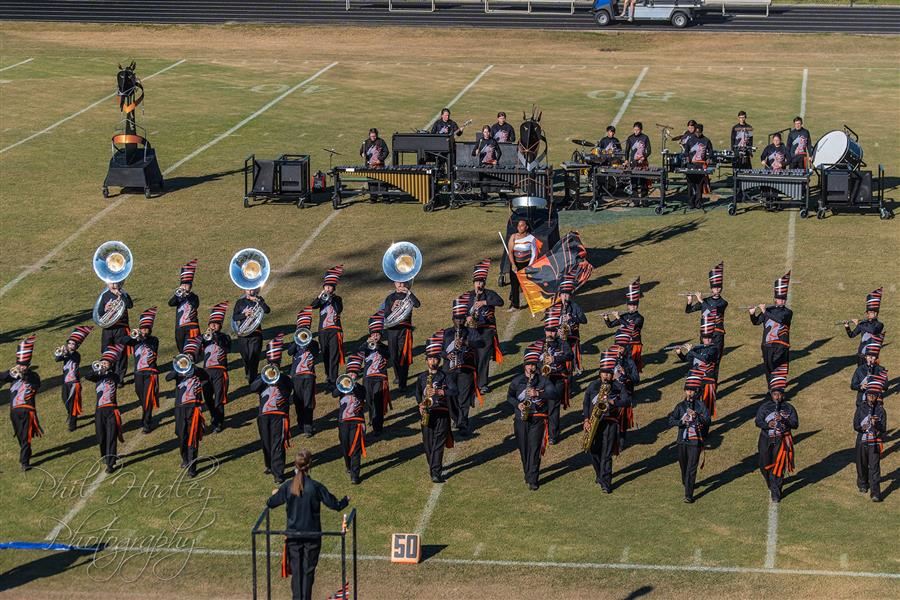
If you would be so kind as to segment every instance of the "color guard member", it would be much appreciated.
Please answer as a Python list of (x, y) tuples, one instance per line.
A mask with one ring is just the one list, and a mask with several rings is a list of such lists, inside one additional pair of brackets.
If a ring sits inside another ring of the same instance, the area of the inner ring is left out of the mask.
[(794, 442), (791, 432), (799, 427), (798, 415), (794, 407), (784, 400), (784, 392), (787, 382), (788, 366), (785, 362), (769, 378), (769, 399), (761, 403), (756, 416), (755, 423), (761, 430), (758, 443), (759, 463), (760, 471), (771, 494), (771, 501), (777, 503), (781, 501), (784, 474), (792, 472), (794, 467)]
[[(306, 437), (312, 437), (314, 412), (316, 404), (316, 383), (315, 362), (320, 350), (318, 342), (312, 339), (305, 345), (299, 345), (295, 339), (287, 346), (287, 352), (289, 356), (293, 357), (290, 376), (293, 384), (293, 400), (298, 424), (302, 429)], [(303, 328), (311, 330), (312, 320), (312, 307), (308, 306), (296, 314), (296, 330)]]
[(516, 232), (510, 235), (507, 241), (507, 249), (508, 257), (511, 257), (510, 266), (510, 304), (508, 313), (523, 307), (520, 303), (521, 286), (516, 272), (530, 265), (537, 259), (539, 252), (539, 247), (537, 239), (531, 232), (529, 222), (525, 219), (519, 219), (516, 224)]
[(442, 483), (443, 458), (444, 448), (452, 448), (454, 444), (449, 411), (449, 380), (445, 372), (440, 370), (441, 356), (443, 344), (443, 330), (440, 330), (428, 339), (425, 349), (427, 370), (419, 375), (416, 381), (415, 393), (421, 420), (423, 445), (431, 479), (435, 483)]
[(319, 316), (318, 340), (321, 347), (328, 389), (332, 389), (338, 376), (340, 366), (344, 364), (343, 333), (341, 322), (341, 314), (343, 310), (342, 298), (334, 292), (343, 272), (343, 265), (337, 265), (327, 270), (324, 275), (322, 291), (311, 303), (312, 309), (318, 309)]
[(771, 378), (773, 371), (778, 367), (789, 362), (790, 338), (790, 329), (793, 313), (786, 305), (789, 287), (790, 271), (774, 282), (774, 305), (768, 307), (764, 304), (748, 309), (752, 325), (763, 325), (763, 333), (761, 346), (763, 362), (765, 366), (767, 380)]
[(168, 302), (169, 307), (176, 307), (175, 332), (176, 347), (179, 353), (183, 352), (184, 345), (187, 340), (200, 336), (198, 315), (199, 297), (191, 290), (196, 271), (198, 260), (194, 259), (181, 267), (180, 276), (180, 284)]
[(16, 365), (7, 371), (0, 374), (0, 383), (11, 383), (10, 390), (10, 420), (12, 424), (14, 437), (16, 437), (20, 447), (19, 461), (21, 470), (26, 471), (31, 469), (30, 461), (32, 454), (31, 442), (34, 437), (41, 437), (43, 433), (37, 415), (35, 399), (41, 384), (40, 376), (30, 368), (36, 336), (30, 335), (19, 343), (16, 353)]
[(57, 362), (62, 362), (63, 378), (61, 389), (64, 406), (66, 410), (68, 431), (75, 431), (78, 416), (82, 415), (82, 387), (80, 370), (81, 356), (78, 349), (92, 330), (94, 326), (76, 326), (68, 338), (65, 345), (57, 349), (54, 353)]

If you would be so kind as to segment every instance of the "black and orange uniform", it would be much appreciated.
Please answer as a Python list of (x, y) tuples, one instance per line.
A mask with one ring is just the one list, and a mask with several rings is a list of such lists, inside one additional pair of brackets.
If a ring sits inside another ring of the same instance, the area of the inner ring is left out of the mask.
[(483, 133), (478, 135), (475, 146), (472, 151), (472, 156), (477, 158), (479, 166), (493, 166), (497, 164), (502, 156), (502, 152), (498, 142), (494, 138), (490, 137), (484, 138)]
[[(712, 163), (714, 154), (713, 144), (703, 133), (702, 128), (698, 127), (697, 135), (690, 140), (690, 144), (685, 147), (687, 158), (688, 166), (704, 169)], [(689, 191), (689, 201), (692, 208), (700, 208), (703, 202), (704, 193), (710, 193), (709, 178), (706, 174), (696, 175), (691, 174), (687, 176)]]
[[(620, 343), (631, 356), (639, 373), (643, 371), (642, 348), (642, 340), (641, 333), (644, 323), (644, 318), (638, 310), (633, 312), (628, 312), (620, 313), (618, 318), (610, 319), (608, 315), (603, 317), (608, 328), (617, 328), (621, 330), (626, 330), (627, 336), (617, 336), (623, 339), (618, 338), (616, 343)], [(626, 337), (631, 340), (627, 342), (623, 340)]]
[[(343, 393), (336, 388), (331, 394), (338, 399), (338, 425), (339, 439), (345, 466), (352, 484), (358, 484), (360, 480), (361, 459), (366, 456), (365, 438), (366, 428), (365, 422), (366, 404), (366, 389), (360, 384), (358, 379), (354, 379), (353, 387), (349, 392)], [(348, 370), (351, 362), (360, 364), (357, 356), (348, 358)]]
[[(881, 480), (880, 459), (883, 452), (883, 444), (887, 430), (887, 418), (883, 403), (874, 399), (856, 407), (853, 422), (853, 426), (857, 433), (856, 446), (857, 489), (862, 493), (869, 492), (873, 501), (881, 501)], [(876, 394), (880, 397), (881, 393)]]
[[(293, 388), (293, 400), (298, 424), (307, 436), (313, 435), (313, 417), (316, 404), (316, 384), (315, 361), (320, 352), (319, 345), (315, 340), (311, 340), (306, 346), (298, 346), (293, 340), (287, 347), (287, 354), (292, 357), (290, 376)], [(298, 324), (300, 321), (300, 315), (298, 315)], [(305, 323), (302, 327), (309, 327)]]
[(860, 343), (857, 352), (859, 366), (865, 363), (864, 355), (867, 344), (873, 341), (877, 341), (880, 349), (880, 345), (883, 341), (884, 324), (878, 320), (877, 316), (879, 312), (883, 293), (883, 288), (879, 288), (869, 293), (866, 298), (866, 320), (861, 320), (856, 322), (855, 326), (851, 328), (852, 323), (848, 321), (844, 323), (845, 329), (849, 338), (853, 338), (857, 336), (861, 336)]
[(587, 323), (587, 318), (582, 308), (572, 297), (575, 287), (575, 280), (566, 276), (559, 284), (559, 294), (568, 294), (568, 299), (557, 298), (556, 302), (559, 309), (560, 325), (568, 327), (568, 333), (566, 339), (573, 353), (573, 358), (569, 366), (569, 371), (576, 376), (582, 372), (582, 360), (580, 342), (580, 326)]
[[(426, 417), (422, 417), (422, 437), (425, 456), (428, 464), (430, 477), (436, 483), (442, 481), (443, 459), (444, 449), (454, 447), (454, 441), (451, 428), (450, 409), (451, 398), (448, 375), (438, 368), (433, 371), (427, 370), (418, 376), (415, 386), (415, 395), (418, 406), (422, 407), (426, 397), (426, 386), (430, 387), (430, 405), (426, 404), (424, 410), (427, 415), (427, 425), (425, 421)], [(437, 349), (439, 357), (440, 344)], [(439, 344), (443, 341), (441, 336)]]
[[(600, 425), (589, 450), (592, 465), (595, 472), (595, 481), (605, 493), (611, 493), (613, 470), (612, 463), (613, 457), (618, 455), (619, 450), (620, 426), (620, 417), (619, 413), (632, 404), (627, 388), (618, 381), (612, 380), (610, 384), (610, 392), (606, 399), (607, 408), (600, 415)], [(582, 416), (584, 420), (589, 420), (594, 407), (600, 400), (601, 381), (595, 380), (588, 387), (584, 396)]]
[(197, 472), (197, 463), (200, 441), (204, 438), (205, 422), (202, 414), (204, 389), (208, 376), (204, 369), (195, 366), (187, 375), (181, 375), (174, 371), (167, 372), (166, 381), (176, 381), (174, 416), (176, 436), (178, 440), (181, 459), (181, 468), (187, 468), (189, 477), (194, 477)]
[(384, 418), (388, 411), (391, 401), (388, 377), (388, 363), (390, 356), (387, 346), (380, 342), (372, 350), (364, 342), (363, 347), (357, 354), (361, 357), (364, 366), (363, 377), (363, 385), (366, 395), (366, 400), (370, 413), (370, 420), (374, 435), (379, 435), (383, 428)]
[(774, 171), (782, 171), (787, 169), (789, 165), (789, 156), (787, 147), (779, 141), (778, 144), (772, 143), (767, 145), (760, 156), (760, 158), (765, 168)]
[(733, 169), (752, 169), (753, 139), (753, 128), (748, 122), (736, 123), (732, 128), (730, 138), (731, 147), (733, 152), (733, 158), (732, 165)]
[[(465, 301), (467, 308), (467, 315), (474, 326), (474, 334), (479, 338), (480, 343), (473, 346), (476, 354), (476, 383), (481, 393), (487, 393), (489, 389), (489, 368), (491, 359), (500, 364), (503, 358), (498, 338), (495, 312), (496, 308), (504, 305), (503, 299), (495, 292), (485, 287), (479, 292), (473, 289), (459, 297)], [(482, 281), (486, 280), (491, 259), (486, 259), (476, 265), (473, 279)], [(486, 305), (476, 308), (475, 303), (484, 301)]]
[(141, 419), (143, 432), (148, 434), (152, 429), (152, 419), (153, 411), (159, 407), (158, 395), (159, 391), (159, 371), (157, 363), (159, 346), (159, 339), (152, 335), (138, 338), (129, 338), (129, 342), (132, 348), (135, 362), (134, 373), (135, 392), (142, 409), (142, 415)]
[(367, 138), (362, 144), (359, 151), (359, 155), (364, 161), (367, 167), (372, 168), (384, 167), (389, 151), (388, 147), (385, 141), (376, 135), (374, 140)]
[(851, 380), (850, 389), (857, 392), (856, 403), (856, 408), (865, 404), (865, 394), (870, 382), (874, 381), (877, 378), (886, 374), (887, 370), (875, 361), (870, 364), (865, 364), (858, 366)]
[[(288, 531), (317, 533), (322, 531), (320, 513), (322, 504), (335, 511), (344, 509), (349, 502), (346, 496), (339, 501), (330, 493), (324, 485), (314, 480), (307, 473), (303, 479), (303, 486), (299, 495), (295, 496), (291, 492), (292, 478), (288, 478), (267, 500), (267, 507), (275, 508), (286, 503), (287, 514), (286, 527)], [(302, 600), (311, 600), (315, 574), (322, 542), (322, 538), (318, 536), (306, 537), (286, 536), (281, 571), (282, 577), (291, 576), (292, 598)]]
[[(111, 345), (121, 345), (128, 348), (128, 340), (130, 332), (128, 310), (133, 308), (133, 300), (124, 289), (119, 289), (120, 295), (125, 305), (125, 309), (120, 319), (110, 327), (102, 329), (100, 352), (104, 354)], [(120, 385), (123, 384), (127, 370), (128, 353), (122, 351), (116, 360), (116, 364), (112, 368), (119, 377)], [(100, 300), (101, 314), (110, 302), (118, 297), (108, 289), (103, 292)]]
[[(333, 291), (329, 294), (324, 291), (311, 302), (311, 308), (319, 310), (318, 339), (322, 353), (325, 370), (327, 386), (332, 389), (339, 375), (340, 366), (344, 364), (343, 333), (341, 321), (341, 314), (343, 310), (342, 298)], [(323, 286), (329, 286), (336, 287), (343, 272), (343, 265), (338, 265), (327, 270), (323, 278)]]
[(257, 421), (263, 453), (266, 474), (271, 473), (277, 482), (282, 482), (284, 475), (286, 449), (290, 446), (290, 433), (289, 410), (291, 401), (292, 385), (289, 377), (281, 373), (279, 377), (272, 385), (266, 383), (260, 375), (250, 386), (250, 391), (259, 394), (259, 413)]
[[(649, 137), (641, 131), (637, 134), (632, 133), (626, 140), (624, 154), (630, 168), (635, 169), (645, 169), (649, 167), (649, 159), (652, 150)], [(642, 197), (647, 197), (649, 190), (649, 181), (636, 178), (631, 178), (631, 185), (636, 194)]]
[(108, 473), (114, 469), (117, 459), (118, 442), (124, 442), (121, 415), (117, 401), (117, 390), (120, 380), (117, 373), (111, 369), (103, 374), (92, 370), (86, 375), (86, 379), (95, 382), (97, 399), (94, 419), (96, 436), (101, 458), (105, 462)]
[[(412, 312), (408, 317), (395, 325), (385, 329), (391, 364), (394, 371), (395, 381), (401, 391), (407, 387), (409, 369), (413, 359), (413, 335)], [(389, 314), (396, 303), (404, 300), (406, 294), (395, 291), (387, 296), (382, 305), (385, 315)], [(419, 300), (410, 289), (409, 295), (414, 310), (422, 305)]]
[[(262, 354), (263, 340), (261, 324), (257, 329), (246, 336), (237, 336), (234, 341), (238, 351), (243, 361), (244, 371), (248, 384), (256, 380), (259, 372), (259, 362)], [(255, 295), (256, 303), (245, 296), (237, 300), (233, 309), (232, 318), (237, 327), (248, 317), (242, 311), (256, 307), (257, 303), (262, 307), (264, 314), (268, 314), (272, 311), (263, 298)]]
[(762, 356), (765, 367), (767, 377), (771, 376), (772, 372), (779, 366), (789, 362), (790, 337), (789, 335), (792, 318), (792, 310), (783, 305), (779, 306), (772, 305), (766, 307), (765, 311), (751, 317), (752, 325), (763, 325), (763, 335), (761, 345)]
[(179, 353), (183, 351), (186, 340), (200, 336), (198, 317), (199, 297), (192, 291), (180, 297), (174, 294), (169, 300), (167, 304), (171, 307), (176, 307), (175, 332), (175, 339), (177, 348)]
[(458, 432), (464, 436), (470, 434), (469, 409), (475, 405), (476, 396), (482, 404), (483, 398), (477, 386), (476, 365), (477, 352), (483, 342), (480, 336), (472, 329), (459, 322), (459, 328), (451, 327), (443, 330), (442, 352), (443, 368), (448, 377), (448, 382), (451, 398), (449, 402), (450, 417)]
[[(724, 323), (725, 315), (729, 303), (719, 294), (714, 294), (697, 302), (695, 298), (689, 297), (685, 307), (686, 314), (699, 311), (701, 315), (701, 324), (714, 318), (713, 343), (718, 347), (720, 360), (724, 353), (725, 327)], [(710, 288), (722, 289), (724, 281), (724, 263), (719, 263), (709, 272), (708, 277)]]
[[(522, 374), (517, 375), (511, 382), (508, 389), (507, 400), (515, 410), (513, 429), (523, 468), (525, 482), (533, 490), (537, 490), (539, 485), (539, 475), (541, 460), (548, 443), (547, 406), (550, 401), (558, 401), (558, 392), (552, 381), (535, 372), (532, 377)], [(527, 401), (531, 403), (524, 414), (518, 405)], [(536, 390), (537, 395), (532, 396), (530, 390)], [(537, 355), (529, 360), (537, 361)]]
[(81, 354), (75, 350), (54, 357), (57, 362), (62, 362), (63, 379), (61, 390), (63, 403), (66, 410), (66, 423), (69, 431), (76, 431), (77, 417), (82, 414), (82, 387), (80, 371)]
[[(568, 410), (570, 399), (570, 373), (569, 369), (573, 356), (571, 349), (567, 341), (554, 337), (536, 341), (533, 345), (541, 354), (541, 368), (549, 367), (549, 374), (543, 375), (552, 381), (557, 391), (556, 398), (548, 400), (547, 410), (548, 414), (548, 441), (552, 446), (558, 442), (560, 430), (560, 419), (561, 407)], [(550, 355), (549, 359), (544, 357)]]
[(710, 423), (710, 415), (704, 403), (698, 399), (697, 386), (701, 385), (699, 373), (692, 373), (685, 384), (685, 389), (689, 389), (693, 392), (690, 398), (683, 400), (676, 405), (668, 419), (668, 427), (677, 427), (676, 442), (678, 450), (678, 459), (684, 491), (685, 502), (691, 503), (694, 499), (693, 495), (701, 454)]
[(219, 432), (224, 428), (225, 406), (228, 402), (229, 379), (228, 374), (228, 354), (231, 350), (231, 337), (220, 331), (214, 332), (210, 331), (201, 338), (201, 342), (204, 355), (204, 369), (207, 374), (204, 393), (205, 404), (210, 413), (211, 421), (211, 426), (214, 432)]
[(779, 502), (781, 498), (784, 475), (794, 470), (794, 443), (792, 433), (799, 425), (798, 415), (795, 409), (790, 403), (783, 401), (777, 403), (768, 398), (758, 409), (755, 421), (757, 427), (761, 430), (758, 442), (759, 466), (761, 474), (771, 494), (772, 501)]
[(810, 133), (806, 128), (801, 126), (799, 129), (793, 127), (788, 134), (786, 145), (787, 146), (790, 158), (789, 167), (795, 169), (807, 169), (809, 166), (809, 158), (812, 153), (813, 147)]
[(40, 377), (35, 372), (28, 370), (20, 377), (13, 377), (9, 371), (0, 372), (0, 383), (10, 383), (10, 418), (14, 434), (20, 446), (19, 460), (22, 470), (30, 469), (30, 461), (32, 454), (31, 442), (34, 437), (40, 437), (43, 433), (37, 417), (35, 398), (41, 385)]
[(711, 322), (704, 322), (705, 328), (701, 330), (701, 343), (690, 346), (686, 352), (680, 347), (676, 352), (678, 357), (690, 364), (690, 368), (702, 374), (702, 385), (697, 389), (703, 391), (698, 394), (712, 417), (716, 417), (716, 395), (718, 366), (720, 358), (718, 347), (713, 343), (703, 343), (702, 339), (711, 340), (711, 332), (713, 326)]

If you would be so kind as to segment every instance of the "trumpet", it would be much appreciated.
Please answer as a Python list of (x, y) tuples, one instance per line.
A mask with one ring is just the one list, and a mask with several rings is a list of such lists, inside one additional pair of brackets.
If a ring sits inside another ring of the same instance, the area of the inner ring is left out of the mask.
[(69, 352), (66, 344), (60, 346), (54, 350), (54, 358), (58, 358), (69, 355)]
[(324, 303), (328, 303), (331, 299), (332, 295), (324, 290), (322, 290), (319, 295), (318, 298)]
[(135, 328), (136, 329), (131, 329), (129, 333), (130, 338), (134, 340), (142, 340), (143, 336), (139, 329)]
[(177, 298), (183, 298), (189, 293), (186, 289), (181, 286), (180, 286), (175, 289), (174, 294)]
[(353, 389), (355, 384), (353, 378), (349, 374), (345, 373), (338, 378), (335, 385), (336, 389), (343, 394), (349, 394)]
[(108, 368), (103, 365), (103, 361), (99, 360), (94, 360), (91, 366), (93, 372), (102, 375), (107, 372)]
[(202, 337), (205, 341), (209, 342), (213, 340), (213, 337), (214, 333), (212, 329), (208, 327), (204, 333), (203, 332)]
[(378, 342), (374, 341), (376, 340), (369, 339), (367, 342), (367, 348), (371, 351), (372, 351), (376, 350), (378, 346)]
[(312, 334), (309, 328), (301, 327), (296, 330), (293, 339), (296, 346), (300, 348), (304, 348), (308, 346), (312, 340)]

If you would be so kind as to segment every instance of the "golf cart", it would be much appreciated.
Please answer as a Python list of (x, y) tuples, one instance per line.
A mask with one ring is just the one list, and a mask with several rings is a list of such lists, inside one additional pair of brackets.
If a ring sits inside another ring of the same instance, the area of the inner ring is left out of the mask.
[(678, 28), (684, 28), (693, 20), (701, 5), (700, 0), (637, 0), (631, 11), (631, 16), (619, 17), (622, 0), (594, 0), (592, 12), (598, 25), (604, 27), (614, 22), (631, 21), (666, 21)]

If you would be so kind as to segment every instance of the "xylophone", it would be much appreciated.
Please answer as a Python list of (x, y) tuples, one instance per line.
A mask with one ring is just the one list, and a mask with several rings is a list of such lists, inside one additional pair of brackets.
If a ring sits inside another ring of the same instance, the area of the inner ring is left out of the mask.
[(553, 172), (551, 166), (538, 168), (530, 172), (518, 167), (506, 167), (498, 166), (486, 167), (456, 166), (455, 171), (455, 177), (453, 187), (455, 193), (469, 193), (476, 189), (486, 193), (517, 193), (531, 196), (552, 197)]
[(777, 171), (765, 169), (737, 169), (734, 174), (734, 194), (728, 210), (729, 214), (735, 214), (737, 198), (741, 196), (762, 201), (767, 204), (799, 203), (803, 205), (801, 215), (805, 217), (809, 209), (810, 183), (811, 172), (803, 169), (796, 169)]
[(603, 200), (604, 196), (612, 198), (623, 197), (634, 197), (634, 191), (631, 187), (630, 179), (648, 180), (658, 188), (660, 195), (658, 205), (655, 212), (661, 215), (665, 207), (667, 185), (667, 173), (665, 168), (657, 167), (636, 168), (597, 166), (593, 171), (593, 176), (592, 180), (594, 196), (591, 206), (591, 210), (596, 210)]
[(342, 179), (349, 179), (375, 181), (381, 182), (395, 189), (394, 194), (407, 195), (421, 202), (428, 211), (432, 207), (436, 196), (437, 178), (438, 171), (434, 165), (396, 165), (376, 168), (353, 166), (338, 166), (333, 168), (334, 184), (333, 206), (337, 209), (340, 205), (342, 193)]

